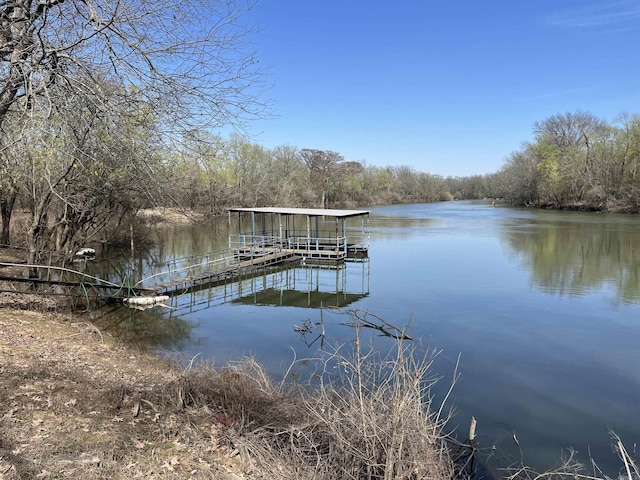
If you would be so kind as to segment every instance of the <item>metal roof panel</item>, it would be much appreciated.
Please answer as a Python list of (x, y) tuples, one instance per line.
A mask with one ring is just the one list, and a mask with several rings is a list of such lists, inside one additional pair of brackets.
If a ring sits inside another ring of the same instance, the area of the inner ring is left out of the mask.
[(230, 208), (229, 211), (234, 212), (272, 213), (284, 215), (324, 216), (342, 218), (357, 216), (367, 215), (371, 212), (364, 210), (323, 209), (303, 208), (270, 207), (255, 207), (253, 208)]

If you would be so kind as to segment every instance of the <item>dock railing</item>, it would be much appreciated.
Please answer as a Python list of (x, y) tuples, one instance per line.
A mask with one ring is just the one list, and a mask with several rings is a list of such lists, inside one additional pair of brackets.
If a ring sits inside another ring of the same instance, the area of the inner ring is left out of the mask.
[(154, 264), (146, 277), (135, 284), (135, 287), (142, 288), (164, 283), (171, 282), (220, 270), (237, 262), (232, 250), (222, 250), (204, 254), (194, 255), (171, 259), (166, 262)]
[(347, 254), (348, 245), (346, 236), (336, 236), (326, 232), (321, 232), (321, 235), (309, 236), (306, 231), (289, 231), (283, 236), (270, 232), (259, 234), (233, 234), (229, 236), (229, 248), (244, 255), (263, 255), (284, 249), (292, 250), (301, 255), (306, 255), (310, 257), (323, 255), (323, 253), (333, 252), (342, 256)]
[(259, 235), (245, 234), (231, 234), (229, 237), (229, 250), (239, 250), (237, 249), (247, 250), (254, 249), (259, 251), (283, 248), (283, 242), (280, 236), (264, 234)]

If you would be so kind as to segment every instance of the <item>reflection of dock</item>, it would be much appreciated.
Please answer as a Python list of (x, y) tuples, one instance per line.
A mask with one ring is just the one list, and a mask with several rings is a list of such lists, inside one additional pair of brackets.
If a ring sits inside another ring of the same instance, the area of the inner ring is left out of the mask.
[(370, 264), (368, 258), (358, 262), (348, 262), (332, 265), (303, 265), (274, 266), (264, 271), (222, 281), (214, 285), (191, 290), (189, 294), (172, 299), (172, 316), (196, 312), (227, 303), (250, 305), (277, 306), (310, 308), (337, 307), (341, 308), (360, 301), (369, 295)]
[[(185, 264), (168, 263), (166, 271), (153, 274), (135, 286), (140, 289), (158, 294), (175, 295), (205, 286), (210, 286), (248, 274), (254, 274), (262, 269), (287, 262), (300, 262), (304, 265), (321, 264), (337, 264), (366, 258), (368, 254), (368, 211), (353, 210), (280, 208), (237, 208), (229, 211), (229, 223), (238, 214), (238, 233), (229, 236), (229, 251), (190, 257)], [(358, 233), (349, 230), (348, 220), (360, 217), (361, 223)], [(247, 215), (251, 220), (251, 230), (243, 231)]]
[(359, 301), (369, 295), (369, 262), (368, 259), (358, 263), (346, 263), (330, 266), (311, 266), (291, 268), (267, 274), (239, 283), (236, 298), (232, 299), (232, 303), (255, 305), (299, 307), (308, 308), (337, 307), (341, 308)]

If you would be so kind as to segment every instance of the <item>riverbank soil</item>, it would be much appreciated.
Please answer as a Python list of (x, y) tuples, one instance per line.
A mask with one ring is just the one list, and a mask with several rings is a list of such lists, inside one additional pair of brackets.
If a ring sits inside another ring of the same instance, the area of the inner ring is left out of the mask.
[(205, 407), (189, 408), (176, 403), (172, 394), (182, 373), (151, 354), (117, 341), (80, 318), (67, 313), (44, 311), (36, 312), (22, 309), (32, 307), (29, 300), (0, 293), (0, 480), (65, 478), (82, 479), (166, 478), (171, 479), (244, 479), (242, 459), (231, 443), (228, 425), (216, 418), (216, 413)]

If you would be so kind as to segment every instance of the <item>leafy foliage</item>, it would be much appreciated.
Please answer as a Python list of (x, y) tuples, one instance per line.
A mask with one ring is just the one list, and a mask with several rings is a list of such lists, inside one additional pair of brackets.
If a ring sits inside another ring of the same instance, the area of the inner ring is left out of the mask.
[(502, 190), (494, 196), (503, 196), (511, 202), (520, 205), (536, 204), (560, 207), (575, 206), (603, 210), (618, 210), (637, 211), (640, 204), (640, 178), (638, 174), (640, 163), (640, 118), (636, 115), (622, 114), (611, 124), (588, 113), (578, 111), (550, 117), (534, 124), (535, 141), (524, 144), (522, 148), (509, 156), (503, 168), (497, 175)]

